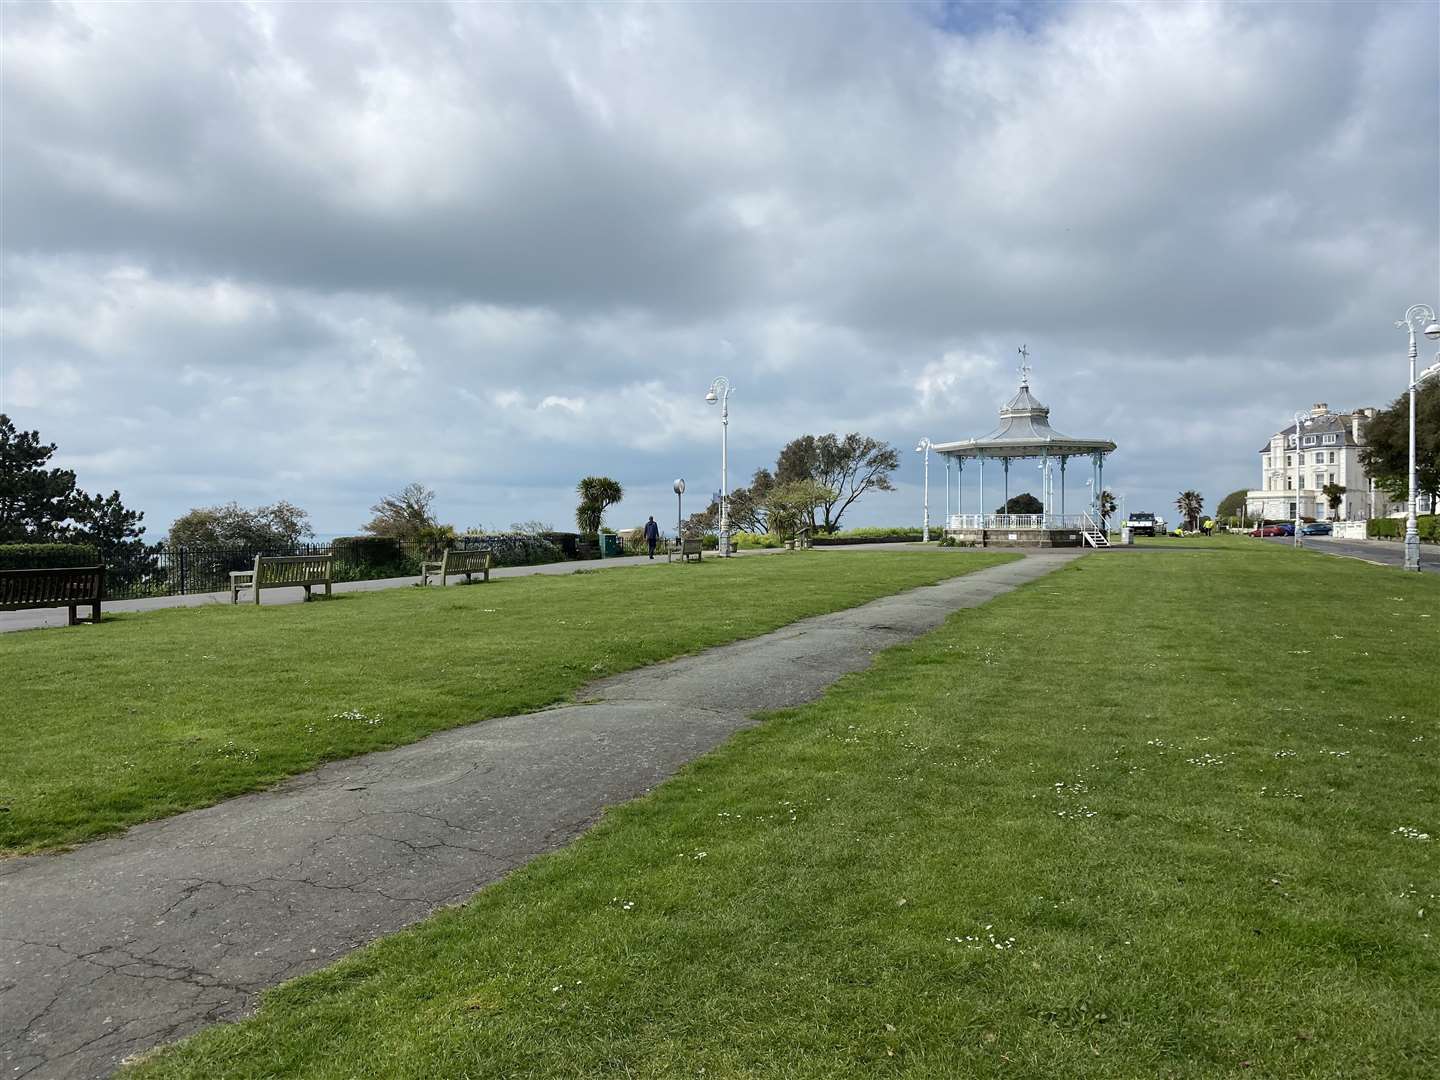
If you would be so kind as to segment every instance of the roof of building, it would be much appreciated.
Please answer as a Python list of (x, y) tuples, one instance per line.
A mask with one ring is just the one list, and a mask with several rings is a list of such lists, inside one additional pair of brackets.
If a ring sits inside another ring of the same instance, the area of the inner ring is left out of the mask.
[[(1324, 445), (1337, 446), (1361, 445), (1354, 437), (1353, 422), (1357, 415), (1364, 421), (1368, 419), (1361, 408), (1348, 413), (1330, 413), (1314, 414), (1306, 420), (1302, 418), (1303, 434), (1322, 436), (1326, 434), (1333, 434), (1338, 436), (1335, 442)], [(1271, 452), (1271, 441), (1277, 437), (1286, 439), (1295, 435), (1297, 426), (1294, 422), (1274, 434), (1260, 450), (1262, 454)]]
[(1032, 395), (1026, 377), (1022, 381), (1017, 392), (1001, 407), (999, 427), (981, 438), (933, 444), (934, 451), (954, 457), (1031, 457), (1103, 453), (1113, 452), (1117, 445), (1111, 440), (1075, 438), (1056, 431), (1049, 424), (1050, 409)]

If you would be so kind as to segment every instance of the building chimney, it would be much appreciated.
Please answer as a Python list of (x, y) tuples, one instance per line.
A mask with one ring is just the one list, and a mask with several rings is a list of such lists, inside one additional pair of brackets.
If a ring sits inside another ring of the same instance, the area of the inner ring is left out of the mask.
[(1312, 406), (1311, 417), (1318, 417), (1328, 414), (1329, 410), (1327, 403), (1317, 403)]

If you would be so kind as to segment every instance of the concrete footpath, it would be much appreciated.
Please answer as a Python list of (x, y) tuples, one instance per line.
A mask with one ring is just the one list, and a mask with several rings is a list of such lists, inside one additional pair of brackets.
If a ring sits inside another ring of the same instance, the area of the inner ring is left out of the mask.
[(267, 791), (142, 826), (64, 854), (0, 860), (0, 1077), (96, 1077), (108, 1074), (126, 1056), (244, 1013), (268, 987), (330, 963), (357, 947), (415, 922), (583, 833), (606, 807), (636, 798), (753, 721), (756, 712), (810, 702), (844, 674), (866, 668), (876, 652), (936, 628), (953, 612), (983, 603), (1081, 556), (1046, 553), (796, 623), (775, 632), (591, 684), (578, 697), (586, 702), (446, 731), (405, 747), (330, 764)]

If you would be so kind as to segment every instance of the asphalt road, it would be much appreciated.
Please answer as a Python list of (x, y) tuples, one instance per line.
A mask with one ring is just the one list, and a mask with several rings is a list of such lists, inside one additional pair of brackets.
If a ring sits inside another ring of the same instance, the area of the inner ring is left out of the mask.
[(243, 1014), (269, 986), (331, 963), (352, 950), (464, 899), (540, 854), (576, 839), (607, 807), (637, 797), (746, 726), (758, 711), (791, 707), (818, 697), (841, 675), (867, 667), (874, 653), (937, 628), (952, 612), (983, 603), (1083, 555), (1072, 551), (1043, 553), (785, 627), (779, 631), (591, 684), (578, 695), (579, 704), (449, 730), (402, 748), (333, 763), (266, 791), (141, 826), (64, 854), (0, 860), (0, 1078), (89, 1078), (107, 1075), (127, 1056)]
[[(1403, 567), (1404, 550), (1401, 542), (1384, 540), (1346, 540), (1317, 536), (1302, 537), (1304, 547), (1334, 555), (1359, 559), (1386, 566)], [(1423, 572), (1440, 573), (1440, 546), (1429, 544), (1421, 544), (1420, 565)], [(1293, 537), (1267, 538), (1266, 542), (1293, 545)]]

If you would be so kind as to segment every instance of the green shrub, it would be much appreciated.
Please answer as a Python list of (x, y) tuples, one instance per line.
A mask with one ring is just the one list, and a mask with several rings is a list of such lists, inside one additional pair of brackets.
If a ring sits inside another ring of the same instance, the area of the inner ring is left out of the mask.
[(96, 549), (92, 545), (52, 543), (36, 544), (0, 544), (0, 569), (21, 569), (61, 567), (95, 566), (101, 561)]
[[(1371, 538), (1403, 539), (1405, 532), (1405, 518), (1377, 518), (1367, 521), (1367, 536)], [(1440, 543), (1440, 515), (1417, 515), (1417, 531), (1422, 542)]]
[(883, 539), (887, 540), (902, 539), (921, 540), (924, 531), (919, 527), (901, 526), (879, 526), (877, 527), (859, 527), (830, 534), (830, 538), (839, 539)]
[(405, 559), (400, 542), (391, 537), (363, 536), (337, 537), (331, 544), (331, 550), (335, 558), (337, 570), (341, 564), (356, 567), (379, 567), (392, 565)]

